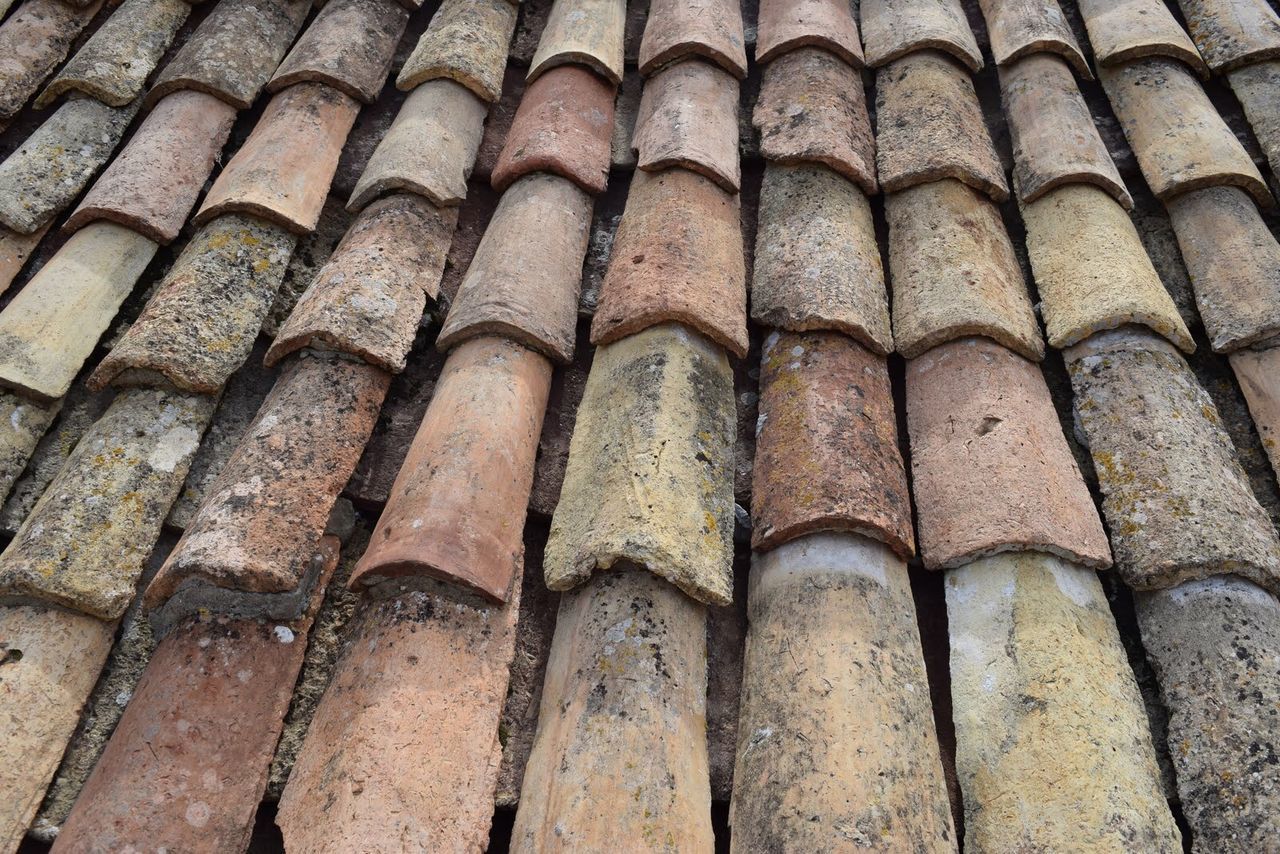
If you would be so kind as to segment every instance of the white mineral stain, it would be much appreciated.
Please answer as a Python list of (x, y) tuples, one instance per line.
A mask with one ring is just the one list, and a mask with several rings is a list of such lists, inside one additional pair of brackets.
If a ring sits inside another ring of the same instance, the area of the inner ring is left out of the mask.
[(161, 436), (158, 444), (152, 450), (148, 457), (148, 464), (154, 469), (168, 473), (174, 472), (178, 465), (194, 453), (199, 444), (200, 434), (192, 428), (184, 426), (168, 431)]

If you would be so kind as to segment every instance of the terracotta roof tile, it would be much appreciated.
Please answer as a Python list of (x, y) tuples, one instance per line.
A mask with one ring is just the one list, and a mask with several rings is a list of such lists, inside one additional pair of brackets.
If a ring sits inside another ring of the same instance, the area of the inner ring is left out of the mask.
[(161, 100), (141, 124), (124, 149), (97, 180), (62, 228), (72, 232), (91, 222), (103, 219), (119, 223), (161, 244), (171, 243), (178, 235), (229, 136), (237, 111), (222, 100), (201, 92), (183, 90)]
[(1093, 75), (1057, 0), (978, 0), (987, 26), (992, 53), (997, 65), (1004, 65), (1018, 59), (1037, 53), (1046, 52), (1062, 56), (1080, 76), (1091, 80)]
[(875, 149), (860, 74), (844, 61), (822, 49), (801, 47), (789, 52), (770, 63), (764, 70), (760, 93), (753, 115), (753, 123), (761, 135), (760, 152), (768, 161), (780, 163), (819, 163), (827, 166), (855, 183), (867, 194), (876, 194)]
[(897, 429), (887, 361), (837, 332), (775, 333), (766, 340), (762, 355), (759, 414), (752, 488), (752, 548), (762, 552), (816, 531), (839, 531), (859, 534), (885, 543), (904, 558), (914, 554), (910, 499), (902, 459), (897, 447)]
[(43, 226), (30, 234), (16, 232), (4, 226), (0, 226), (0, 294), (4, 293), (21, 271), (52, 224), (51, 220)]
[(959, 180), (1001, 202), (1010, 196), (1002, 167), (994, 149), (974, 88), (966, 71), (945, 55), (931, 50), (911, 54), (877, 71), (877, 159), (881, 188), (888, 193), (948, 177)]
[(390, 129), (370, 158), (347, 205), (348, 210), (356, 212), (382, 195), (399, 191), (413, 192), (440, 206), (457, 206), (467, 194), (467, 181), (482, 137), (487, 105), (463, 87), (448, 80), (433, 80), (418, 86), (406, 99)]
[(694, 58), (701, 58), (713, 63), (739, 79), (747, 77), (747, 60), (740, 0), (650, 0), (647, 21), (639, 51), (639, 71), (646, 77), (667, 65)]
[(623, 47), (626, 18), (626, 0), (555, 0), (527, 74), (530, 82), (549, 68), (570, 63), (585, 65), (616, 85), (621, 82), (624, 65)]
[(984, 338), (967, 338), (945, 344), (908, 363), (906, 377), (907, 408), (920, 548), (926, 568), (954, 568), (991, 554), (1014, 551), (1045, 551), (1094, 568), (1106, 568), (1111, 562), (1110, 549), (1094, 504), (1063, 436), (1045, 381), (1037, 365)]
[(633, 179), (625, 212), (613, 243), (611, 258), (592, 325), (591, 340), (597, 344), (611, 343), (655, 325), (678, 321), (698, 331), (740, 358), (747, 352), (745, 269), (738, 200), (701, 176), (678, 168), (653, 175), (638, 172)]
[(731, 75), (705, 62), (693, 60), (665, 67), (645, 82), (631, 147), (637, 152), (639, 169), (654, 172), (677, 166), (705, 175), (730, 192), (737, 193), (740, 183), (738, 140), (738, 83)]
[(403, 370), (428, 299), (436, 298), (449, 244), (457, 221), (457, 208), (437, 208), (425, 199), (409, 194), (398, 194), (379, 200), (363, 210), (280, 329), (265, 359), (272, 366), (289, 354), (305, 347), (330, 349), (348, 353), (395, 374)]
[(326, 84), (366, 104), (372, 104), (384, 87), (396, 46), (406, 27), (409, 12), (394, 0), (329, 0), (283, 61), (267, 85), (268, 92), (278, 92), (296, 83), (307, 81)]
[(1101, 66), (1119, 65), (1132, 60), (1155, 56), (1163, 56), (1182, 61), (1203, 77), (1208, 77), (1209, 70), (1188, 35), (1179, 24), (1165, 3), (1157, 0), (1077, 0), (1080, 14), (1087, 30), (1095, 60)]
[(402, 68), (396, 82), (400, 90), (409, 91), (429, 80), (445, 78), (462, 85), (486, 102), (497, 101), (502, 91), (503, 74), (517, 15), (517, 6), (507, 0), (443, 0), (429, 27)]
[(920, 50), (931, 49), (949, 54), (972, 72), (977, 72), (983, 65), (982, 55), (959, 0), (866, 0), (861, 5), (861, 23), (867, 64), (872, 67), (882, 66)]
[(1178, 0), (1192, 37), (1205, 61), (1214, 72), (1222, 72), (1265, 60), (1280, 59), (1280, 16), (1263, 0)]
[(1075, 416), (1094, 459), (1119, 571), (1126, 582), (1137, 590), (1170, 587), (1192, 579), (1229, 573), (1243, 576), (1274, 591), (1280, 590), (1280, 543), (1265, 511), (1258, 504), (1214, 404), (1180, 355), (1162, 340), (1142, 331), (1101, 334), (1066, 352), (1075, 398)]
[(3, 391), (0, 395), (0, 501), (7, 497), (14, 484), (25, 469), (40, 440), (49, 428), (58, 414), (61, 402), (46, 403), (36, 402), (13, 392)]
[(1234, 70), (1227, 75), (1232, 90), (1242, 105), (1254, 135), (1264, 152), (1273, 174), (1280, 173), (1280, 61), (1262, 62)]
[(246, 359), (282, 279), (296, 239), (289, 231), (256, 219), (232, 214), (218, 218), (201, 229), (190, 241), (141, 314), (88, 379), (89, 388), (132, 385), (170, 387), (189, 392), (216, 394)]
[(1262, 350), (1240, 350), (1231, 354), (1230, 363), (1245, 398), (1265, 452), (1270, 460), (1273, 471), (1280, 473), (1280, 346)]
[(0, 126), (18, 113), (56, 66), (65, 59), (75, 39), (101, 8), (103, 0), (96, 0), (82, 7), (57, 0), (25, 0), (0, 26)]
[(526, 174), (539, 171), (552, 173), (571, 180), (588, 193), (597, 194), (606, 190), (611, 158), (610, 147), (614, 129), (615, 88), (590, 71), (575, 65), (564, 65), (550, 70), (539, 76), (526, 90), (492, 174), (494, 189), (504, 190)]
[(864, 65), (863, 51), (857, 26), (850, 5), (838, 0), (762, 0), (760, 4), (755, 59), (757, 63), (766, 63), (789, 51), (802, 47), (816, 47), (829, 51), (857, 69)]

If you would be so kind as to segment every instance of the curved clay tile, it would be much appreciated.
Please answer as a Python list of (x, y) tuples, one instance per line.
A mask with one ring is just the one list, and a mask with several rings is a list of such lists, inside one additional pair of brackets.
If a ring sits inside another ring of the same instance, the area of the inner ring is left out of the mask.
[(977, 72), (983, 65), (982, 56), (959, 0), (866, 0), (861, 5), (861, 21), (867, 66), (878, 67), (921, 50), (936, 50), (950, 55), (972, 72)]
[(1219, 73), (1265, 60), (1280, 59), (1280, 17), (1265, 0), (1178, 0), (1192, 37), (1204, 59), (1212, 70)]
[(530, 83), (549, 68), (571, 63), (585, 65), (616, 86), (622, 81), (624, 63), (624, 34), (626, 19), (626, 0), (558, 0), (553, 5), (531, 63), (527, 78)]
[(1084, 79), (1092, 79), (1093, 75), (1057, 0), (978, 0), (987, 26), (993, 56), (998, 66), (1038, 53), (1052, 53), (1062, 56)]
[(35, 250), (53, 222), (51, 219), (45, 226), (29, 234), (21, 234), (5, 227), (0, 226), (0, 294), (4, 293), (24, 267), (26, 262)]
[(1262, 350), (1237, 350), (1228, 358), (1246, 400), (1263, 447), (1270, 460), (1273, 470), (1280, 475), (1280, 347), (1275, 346)]
[(651, 0), (644, 32), (639, 49), (638, 61), (640, 73), (647, 77), (662, 67), (687, 59), (701, 58), (710, 61), (741, 80), (747, 77), (747, 64), (740, 0)]
[(631, 144), (637, 155), (638, 168), (652, 173), (679, 166), (706, 176), (729, 192), (737, 193), (740, 185), (738, 105), (739, 84), (731, 75), (705, 62), (690, 60), (664, 68), (645, 82)]
[(839, 57), (855, 68), (863, 68), (864, 60), (860, 37), (850, 4), (837, 0), (762, 0), (759, 11), (755, 57), (757, 63), (764, 64), (791, 50), (801, 47), (814, 47), (823, 49)]
[(409, 91), (429, 80), (443, 78), (450, 79), (470, 90), (483, 101), (496, 102), (500, 97), (509, 47), (517, 16), (517, 6), (507, 0), (444, 0), (413, 52), (400, 70), (396, 83), (400, 90)]
[(1077, 0), (1096, 62), (1102, 66), (1119, 65), (1133, 60), (1155, 56), (1163, 56), (1184, 62), (1203, 77), (1209, 77), (1209, 70), (1190, 38), (1162, 0)]
[(330, 0), (324, 6), (281, 64), (267, 85), (268, 91), (273, 93), (303, 81), (324, 83), (366, 104), (373, 103), (383, 89), (396, 47), (408, 22), (408, 12), (394, 0)]
[(103, 0), (96, 0), (85, 6), (54, 0), (27, 0), (0, 25), (0, 127), (19, 112), (45, 79), (66, 57), (75, 39), (101, 8)]
[(1273, 174), (1280, 174), (1280, 61), (1258, 63), (1228, 72), (1228, 79), (1232, 90), (1241, 104), (1255, 137), (1265, 154)]

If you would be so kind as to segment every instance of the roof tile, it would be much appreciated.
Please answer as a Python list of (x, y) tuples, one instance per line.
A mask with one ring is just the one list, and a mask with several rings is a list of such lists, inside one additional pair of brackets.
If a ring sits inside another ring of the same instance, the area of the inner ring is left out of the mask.
[(549, 68), (572, 63), (585, 65), (616, 85), (621, 82), (624, 66), (624, 33), (626, 21), (626, 0), (555, 0), (527, 74), (530, 82)]
[(464, 86), (485, 102), (497, 102), (502, 92), (503, 74), (517, 15), (517, 6), (507, 0), (443, 0), (431, 23), (402, 67), (396, 82), (398, 89), (409, 91), (429, 80), (445, 78)]
[(54, 221), (50, 221), (30, 234), (16, 232), (4, 226), (0, 226), (0, 295), (6, 291), (21, 271)]
[(593, 199), (574, 184), (557, 176), (537, 173), (521, 179), (504, 194), (457, 293), (435, 344), (443, 351), (475, 336), (504, 335), (563, 364), (572, 361), (583, 260), (587, 251)]
[(283, 61), (267, 85), (268, 92), (276, 92), (303, 81), (324, 83), (366, 104), (372, 103), (382, 90), (392, 63), (394, 52), (408, 22), (408, 11), (395, 0), (329, 0)]
[(95, 0), (81, 7), (58, 0), (26, 0), (0, 25), (0, 126), (19, 112), (45, 79), (67, 55), (75, 39), (101, 8), (103, 0)]
[(954, 568), (998, 552), (1045, 551), (1093, 568), (1105, 568), (1111, 564), (1110, 548), (1095, 506), (1068, 447), (1039, 366), (984, 338), (968, 338), (946, 343), (907, 363), (906, 391), (919, 545), (927, 569)]
[(1269, 457), (1273, 470), (1280, 475), (1280, 346), (1262, 350), (1239, 350), (1230, 355), (1230, 363), (1247, 403), (1263, 447)]
[(588, 193), (597, 194), (605, 191), (611, 163), (611, 144), (614, 128), (615, 88), (590, 71), (575, 65), (564, 65), (550, 70), (539, 76), (526, 90), (492, 174), (492, 186), (503, 191), (521, 177), (536, 171), (549, 172), (571, 180)]
[(949, 54), (972, 72), (977, 72), (983, 65), (982, 55), (959, 0), (866, 0), (861, 5), (861, 20), (866, 62), (870, 67), (879, 67), (918, 51), (932, 49)]
[(877, 161), (882, 190), (889, 193), (948, 177), (957, 179), (1001, 202), (1010, 197), (1003, 169), (991, 141), (971, 79), (965, 70), (944, 54), (933, 51), (922, 51), (906, 56), (877, 71)]
[(829, 51), (855, 68), (861, 68), (864, 64), (862, 45), (850, 5), (840, 0), (761, 0), (758, 19), (755, 62), (763, 64), (799, 47), (816, 47)]
[(1198, 75), (1206, 78), (1210, 72), (1187, 33), (1176, 20), (1166, 4), (1160, 0), (1078, 0), (1078, 8), (1085, 25), (1096, 62), (1102, 66), (1119, 65), (1132, 60), (1154, 56), (1163, 56), (1182, 61), (1195, 70)]
[(753, 123), (761, 135), (760, 151), (766, 160), (779, 163), (819, 163), (829, 167), (855, 183), (868, 195), (877, 193), (875, 150), (860, 74), (844, 61), (822, 49), (800, 47), (774, 60), (764, 70), (759, 98), (753, 113)]
[(698, 331), (739, 357), (747, 353), (745, 261), (737, 195), (730, 195), (699, 175), (677, 169), (654, 175), (636, 172), (615, 239), (591, 330), (592, 343), (607, 344), (655, 325), (678, 321)]
[(752, 491), (752, 548), (762, 552), (816, 531), (840, 531), (860, 534), (885, 543), (905, 559), (915, 553), (906, 474), (897, 443), (897, 427), (887, 361), (837, 332), (772, 334), (763, 345), (759, 413)]
[(35, 402), (21, 395), (6, 391), (0, 391), (0, 501), (4, 500), (26, 467), (40, 441), (59, 413), (61, 401), (50, 403)]
[(1264, 152), (1273, 174), (1280, 174), (1280, 61), (1258, 63), (1231, 71), (1228, 75), (1230, 86), (1243, 108), (1254, 135)]
[(719, 68), (698, 60), (691, 60), (664, 68), (646, 81), (642, 94), (631, 146), (637, 152), (639, 169), (654, 172), (677, 166), (705, 175), (730, 192), (736, 193), (740, 186), (738, 107), (739, 85), (733, 77)]
[(687, 59), (700, 58), (710, 61), (741, 80), (747, 77), (747, 62), (740, 0), (650, 0), (647, 20), (639, 51), (639, 70), (646, 78), (662, 67)]
[(1204, 59), (1212, 70), (1219, 73), (1265, 60), (1280, 59), (1280, 18), (1265, 0), (1178, 0), (1192, 37)]
[(1093, 75), (1057, 0), (978, 0), (987, 26), (993, 56), (998, 66), (1033, 54), (1045, 52), (1057, 54), (1065, 59), (1079, 75), (1086, 79), (1092, 79)]

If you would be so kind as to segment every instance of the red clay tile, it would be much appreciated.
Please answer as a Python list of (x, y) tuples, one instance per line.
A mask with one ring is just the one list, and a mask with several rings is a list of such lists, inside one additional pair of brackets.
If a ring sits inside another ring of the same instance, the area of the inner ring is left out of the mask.
[(865, 0), (860, 5), (861, 23), (867, 64), (872, 67), (879, 67), (917, 51), (929, 49), (949, 54), (974, 74), (984, 65), (982, 55), (959, 0)]
[(610, 167), (611, 142), (613, 130), (615, 89), (594, 73), (579, 66), (567, 65), (552, 69), (539, 76), (526, 90), (492, 174), (491, 181), (495, 189), (504, 190), (524, 175), (538, 171), (550, 172), (571, 180), (588, 193), (597, 194), (605, 191)]
[(739, 79), (747, 77), (747, 65), (740, 0), (651, 0), (646, 24), (639, 51), (638, 63), (641, 74), (648, 77), (662, 67), (687, 59), (702, 58), (715, 64)]
[(1190, 38), (1162, 0), (1078, 0), (1077, 5), (1087, 31), (1095, 61), (1102, 66), (1118, 65), (1137, 59), (1153, 56), (1163, 56), (1182, 61), (1195, 70), (1199, 76), (1207, 78), (1210, 72)]
[(467, 341), (452, 352), (435, 387), (436, 391), (403, 465), (363, 558), (353, 571), (349, 585), (354, 589), (430, 576), (469, 588), (498, 603), (506, 601), (522, 555), (524, 520), (532, 483), (536, 452), (551, 381), (551, 365), (544, 357), (502, 338), (488, 337)]
[(256, 215), (304, 235), (315, 229), (344, 144), (361, 106), (357, 101), (320, 83), (299, 83), (273, 97), (250, 136), (217, 179), (193, 220), (200, 225), (226, 213), (239, 212)]
[(766, 341), (762, 355), (759, 414), (752, 492), (752, 549), (765, 552), (798, 537), (820, 531), (841, 531), (861, 534), (886, 543), (905, 559), (914, 554), (911, 508), (905, 471), (897, 443), (897, 426), (886, 358), (872, 353), (838, 332), (776, 333)]
[(755, 53), (756, 62), (763, 64), (799, 47), (818, 47), (830, 52), (856, 68), (862, 68), (864, 60), (861, 42), (850, 4), (837, 0), (761, 0), (758, 17)]
[(1280, 475), (1280, 346), (1262, 350), (1240, 350), (1230, 355), (1230, 362), (1240, 387), (1244, 395), (1264, 449), (1270, 460), (1273, 471)]
[(56, 0), (27, 0), (0, 25), (0, 125), (17, 114), (44, 80), (67, 55), (74, 40), (100, 9), (103, 0), (96, 0), (81, 8)]
[(443, 0), (430, 25), (401, 69), (395, 85), (407, 92), (427, 81), (440, 78), (449, 79), (468, 89), (478, 98), (486, 102), (496, 102), (502, 93), (503, 75), (512, 34), (516, 22), (518, 5), (504, 0)]
[(1002, 66), (1018, 59), (1038, 53), (1052, 53), (1063, 57), (1079, 75), (1086, 79), (1092, 79), (1092, 74), (1057, 0), (978, 0), (987, 26), (992, 53), (998, 66)]
[(307, 81), (327, 84), (366, 104), (373, 103), (384, 86), (396, 46), (406, 27), (409, 13), (396, 0), (329, 0), (283, 61), (267, 85), (268, 92), (278, 92), (296, 83)]
[(652, 175), (637, 172), (633, 179), (625, 211), (614, 240), (610, 262), (591, 329), (592, 344), (607, 344), (658, 324), (676, 321), (700, 332), (741, 359), (747, 351), (745, 266), (738, 200), (701, 176), (680, 169)]
[(455, 297), (436, 343), (444, 351), (471, 337), (505, 335), (564, 364), (572, 360), (582, 268), (588, 244), (593, 199), (568, 180), (553, 175), (534, 174), (520, 180), (504, 194)]
[(457, 208), (437, 208), (426, 200), (412, 194), (399, 194), (379, 200), (362, 211), (280, 329), (265, 357), (268, 367), (303, 347), (325, 348), (351, 354), (392, 373), (403, 371), (428, 299), (436, 299), (457, 217)]
[(216, 97), (197, 91), (181, 91), (163, 99), (145, 119), (122, 152), (95, 183), (63, 227), (67, 233), (101, 218), (122, 224), (164, 245), (176, 239), (229, 135), (237, 110)]
[(763, 73), (760, 95), (753, 114), (753, 124), (761, 133), (760, 151), (768, 161), (784, 164), (817, 163), (827, 166), (855, 183), (868, 195), (876, 194), (875, 149), (860, 74), (844, 61), (821, 49), (803, 47), (789, 52), (768, 64)]
[(1213, 71), (1219, 73), (1263, 61), (1280, 58), (1280, 16), (1263, 0), (1178, 0), (1192, 37), (1205, 61)]
[(592, 69), (615, 85), (621, 83), (624, 67), (624, 38), (627, 16), (627, 0), (559, 0), (552, 5), (531, 63), (527, 78), (530, 83), (551, 67), (567, 64), (581, 64)]
[(998, 552), (1044, 551), (1096, 569), (1111, 565), (1110, 547), (1095, 506), (1065, 440), (1039, 366), (984, 338), (970, 338), (946, 343), (907, 363), (906, 394), (920, 550), (927, 569), (954, 568)]
[(738, 145), (738, 83), (731, 75), (708, 63), (692, 60), (664, 68), (645, 82), (631, 147), (637, 152), (639, 169), (654, 172), (677, 166), (705, 175), (730, 192), (737, 192), (740, 184)]

